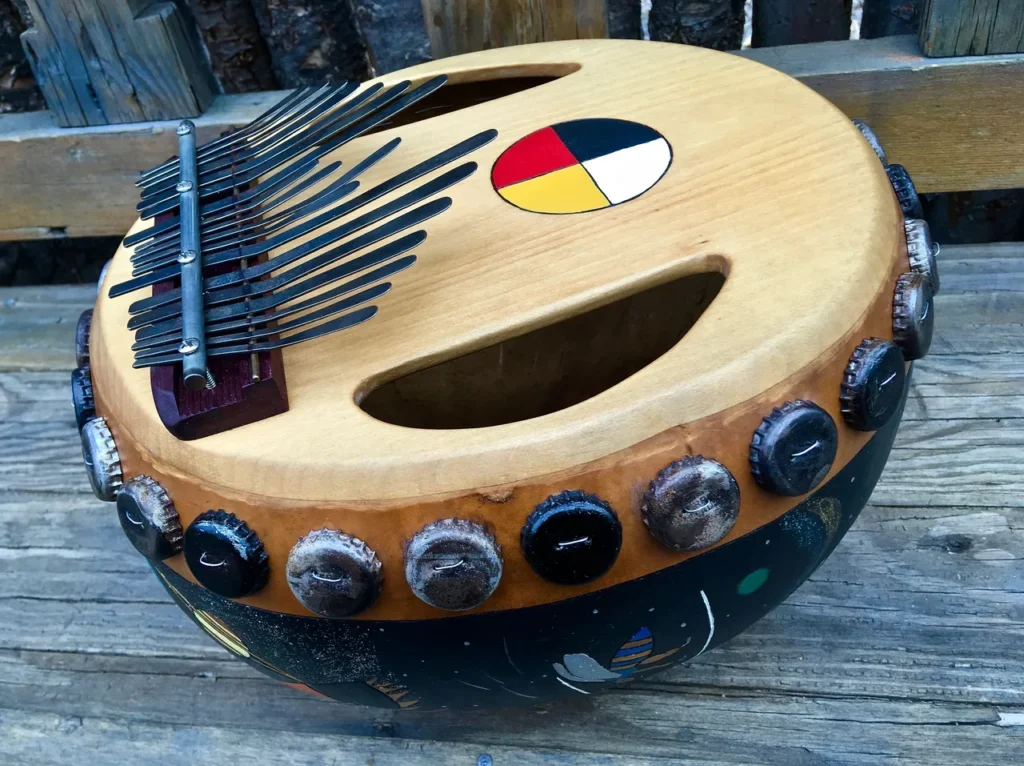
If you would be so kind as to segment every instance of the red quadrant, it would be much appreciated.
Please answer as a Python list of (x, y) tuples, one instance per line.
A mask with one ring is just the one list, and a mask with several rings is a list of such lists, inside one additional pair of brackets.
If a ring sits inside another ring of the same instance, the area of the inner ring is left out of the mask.
[(577, 160), (550, 126), (526, 136), (507, 149), (499, 158), (492, 169), (492, 182), (497, 189), (576, 164)]

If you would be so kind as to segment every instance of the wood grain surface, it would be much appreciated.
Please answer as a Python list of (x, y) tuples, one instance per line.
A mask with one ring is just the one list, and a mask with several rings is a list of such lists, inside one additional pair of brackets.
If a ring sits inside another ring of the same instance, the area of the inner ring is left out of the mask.
[(496, 765), (659, 766), (692, 762), (725, 766), (816, 764), (930, 766), (1003, 766), (1018, 761), (1024, 741), (1024, 575), (1019, 565), (1024, 555), (1024, 467), (1024, 245), (945, 248), (933, 354), (916, 365), (912, 391), (895, 449), (870, 504), (827, 562), (775, 612), (732, 641), (690, 663), (620, 689), (533, 711), (419, 715), (330, 703), (278, 685), (229, 655), (181, 613), (122, 534), (112, 506), (94, 500), (85, 479), (68, 393), (74, 322), (53, 322), (62, 331), (40, 336), (40, 305), (65, 306), (69, 316), (89, 306), (93, 295), (87, 287), (0, 289), (0, 346), (23, 348), (16, 360), (0, 354), (0, 728), (0, 762), (31, 766), (64, 764), (83, 757), (100, 766), (209, 762), (357, 766), (477, 766), (485, 753)]
[(922, 52), (930, 56), (962, 56), (1024, 52), (1024, 4), (1005, 0), (973, 0), (966, 2), (959, 0), (924, 0), (919, 35)]

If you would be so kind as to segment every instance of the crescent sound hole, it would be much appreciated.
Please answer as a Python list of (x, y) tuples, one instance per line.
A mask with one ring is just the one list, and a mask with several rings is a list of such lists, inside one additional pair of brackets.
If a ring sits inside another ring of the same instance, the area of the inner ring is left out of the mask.
[(363, 410), (379, 420), (407, 427), (429, 429), (455, 429), (493, 426), (542, 416), (580, 403), (625, 380), (659, 358), (681, 340), (715, 298), (726, 278), (716, 271), (687, 276), (439, 364), (386, 382), (367, 394), (359, 403)]

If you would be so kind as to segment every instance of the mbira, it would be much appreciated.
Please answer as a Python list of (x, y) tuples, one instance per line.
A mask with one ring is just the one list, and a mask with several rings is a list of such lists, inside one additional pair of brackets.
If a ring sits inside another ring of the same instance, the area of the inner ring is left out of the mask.
[(529, 704), (598, 690), (700, 654), (735, 635), (777, 605), (823, 561), (858, 515), (881, 472), (902, 412), (911, 364), (929, 350), (936, 253), (905, 169), (889, 164), (874, 135), (794, 79), (734, 56), (684, 46), (591, 40), (496, 50), (429, 63), (372, 82), (298, 90), (248, 126), (202, 144), (190, 122), (178, 128), (178, 157), (140, 176), (140, 217), (109, 265), (95, 308), (81, 320), (74, 388), (86, 462), (96, 495), (114, 502), (124, 531), (183, 610), (225, 647), (279, 680), (341, 700), (425, 710)]

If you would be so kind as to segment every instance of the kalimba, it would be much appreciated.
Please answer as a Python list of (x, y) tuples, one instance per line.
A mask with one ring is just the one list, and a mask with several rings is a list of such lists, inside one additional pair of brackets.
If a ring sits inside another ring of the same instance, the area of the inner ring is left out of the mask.
[(929, 350), (937, 279), (935, 250), (906, 170), (889, 164), (874, 135), (797, 81), (740, 57), (684, 46), (622, 41), (580, 41), (495, 50), (428, 63), (369, 83), (297, 90), (244, 129), (199, 144), (191, 122), (178, 127), (179, 156), (141, 176), (140, 218), (112, 260), (94, 310), (81, 320), (73, 384), (87, 467), (97, 496), (115, 502), (121, 525), (180, 607), (224, 647), (283, 682), (346, 701), (424, 710), (527, 704), (600, 690), (698, 655), (738, 634), (782, 601), (824, 560), (856, 518), (882, 471), (903, 409), (911, 363)]

